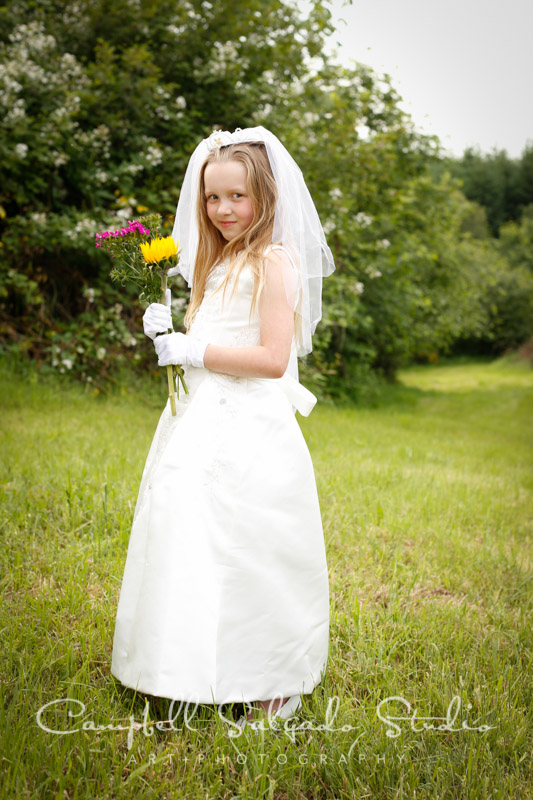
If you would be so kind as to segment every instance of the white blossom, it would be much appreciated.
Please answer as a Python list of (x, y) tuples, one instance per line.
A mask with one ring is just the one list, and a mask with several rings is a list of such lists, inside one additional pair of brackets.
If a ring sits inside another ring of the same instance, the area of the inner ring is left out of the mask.
[(65, 153), (61, 153), (53, 149), (52, 154), (54, 161), (54, 165), (57, 167), (61, 166), (69, 160), (69, 157)]
[(355, 219), (358, 225), (362, 227), (366, 227), (372, 223), (372, 217), (368, 215), (363, 212), (359, 212), (355, 215)]
[(168, 121), (170, 118), (167, 107), (163, 105), (156, 107), (155, 112), (160, 118), (166, 121)]
[(74, 133), (73, 138), (83, 146), (99, 153), (101, 159), (110, 159), (110, 147), (111, 145), (110, 130), (104, 123), (91, 130), (87, 131), (80, 130)]
[(28, 145), (24, 143), (18, 143), (15, 147), (15, 151), (17, 155), (21, 158), (23, 158), (26, 156), (28, 149)]
[(187, 30), (187, 27), (183, 25), (178, 27), (178, 26), (171, 24), (170, 24), (166, 26), (166, 30), (176, 36), (179, 36)]
[(85, 232), (94, 232), (94, 220), (87, 218), (81, 218), (76, 224), (72, 232), (75, 235)]
[(23, 44), (25, 49), (30, 49), (35, 52), (40, 52), (56, 46), (56, 41), (54, 36), (44, 34), (44, 22), (35, 20), (25, 24), (18, 25), (9, 35), (9, 40), (15, 44)]
[(359, 123), (361, 124), (356, 125), (355, 128), (357, 134), (360, 139), (365, 140), (369, 139), (370, 132), (370, 128), (365, 124)]
[(145, 153), (145, 157), (147, 161), (150, 166), (156, 166), (160, 164), (162, 160), (163, 153), (158, 147), (153, 145), (149, 145)]
[(4, 117), (4, 122), (12, 122), (25, 117), (25, 104), (23, 98), (17, 98), (12, 104), (8, 111)]
[(301, 118), (302, 121), (305, 126), (309, 125), (313, 125), (315, 123), (320, 119), (320, 114), (313, 112), (306, 111), (308, 112), (304, 112)]
[(73, 363), (72, 359), (67, 358), (63, 358), (65, 359), (62, 359), (62, 363), (68, 370), (72, 369)]
[(1, 65), (0, 70), (0, 78), (3, 78), (4, 86), (5, 89), (10, 92), (17, 93), (22, 90), (22, 86), (19, 82), (15, 80), (7, 73), (7, 69), (5, 65)]
[(103, 347), (101, 347), (97, 349), (96, 356), (99, 360), (103, 360), (104, 359), (106, 354), (106, 349)]
[[(237, 71), (242, 75), (248, 68), (249, 60), (240, 55), (233, 41), (220, 42), (216, 41), (208, 61), (210, 74), (222, 77), (226, 76), (229, 70)], [(201, 71), (204, 66), (203, 62), (198, 63), (197, 77), (201, 77)]]

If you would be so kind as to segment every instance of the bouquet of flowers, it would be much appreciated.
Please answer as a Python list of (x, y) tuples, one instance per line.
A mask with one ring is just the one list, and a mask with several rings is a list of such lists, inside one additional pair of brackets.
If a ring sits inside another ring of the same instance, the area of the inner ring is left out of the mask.
[[(115, 261), (115, 265), (110, 273), (111, 279), (125, 285), (129, 280), (141, 289), (139, 299), (149, 302), (158, 302), (166, 304), (168, 278), (178, 273), (178, 246), (170, 236), (158, 237), (161, 221), (161, 214), (150, 214), (130, 222), (127, 226), (116, 230), (96, 233), (96, 247), (105, 246)], [(184, 391), (188, 391), (183, 375), (183, 368), (179, 365), (171, 365), (167, 367), (168, 388), (172, 414), (176, 416), (176, 393), (179, 398), (179, 381), (181, 381)]]

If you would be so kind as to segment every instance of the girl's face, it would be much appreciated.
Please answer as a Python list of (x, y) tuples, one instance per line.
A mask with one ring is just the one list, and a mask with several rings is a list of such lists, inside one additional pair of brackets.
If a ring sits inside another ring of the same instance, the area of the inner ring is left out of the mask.
[(224, 163), (209, 163), (204, 172), (204, 188), (207, 214), (210, 220), (228, 242), (247, 229), (253, 220), (254, 214), (252, 203), (247, 191), (247, 171), (245, 165), (239, 161), (231, 161)]

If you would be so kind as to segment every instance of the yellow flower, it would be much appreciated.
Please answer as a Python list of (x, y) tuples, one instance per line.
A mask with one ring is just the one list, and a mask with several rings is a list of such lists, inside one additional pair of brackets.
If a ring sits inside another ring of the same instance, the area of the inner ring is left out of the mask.
[(170, 236), (153, 239), (150, 242), (140, 243), (140, 247), (147, 264), (158, 263), (167, 257), (168, 259), (177, 254), (178, 246)]

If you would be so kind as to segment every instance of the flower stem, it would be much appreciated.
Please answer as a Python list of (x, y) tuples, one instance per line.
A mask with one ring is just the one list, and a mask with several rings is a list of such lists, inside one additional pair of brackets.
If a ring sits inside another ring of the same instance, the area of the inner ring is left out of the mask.
[[(188, 394), (188, 390), (183, 375), (183, 368), (179, 365), (167, 365), (167, 371), (168, 391), (170, 402), (172, 416), (176, 416), (176, 394), (179, 400), (179, 380), (176, 384), (175, 377), (175, 370), (183, 386), (185, 392)], [(162, 269), (161, 274), (161, 303), (166, 305), (167, 277), (167, 271)], [(173, 333), (170, 328), (167, 333)]]

